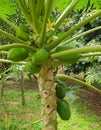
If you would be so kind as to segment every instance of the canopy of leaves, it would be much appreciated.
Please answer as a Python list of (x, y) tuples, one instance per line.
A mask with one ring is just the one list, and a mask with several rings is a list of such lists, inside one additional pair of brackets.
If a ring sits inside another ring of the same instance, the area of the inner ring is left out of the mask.
[(11, 0), (0, 0), (0, 16), (7, 17), (10, 15), (12, 15), (16, 13), (16, 7), (15, 3)]

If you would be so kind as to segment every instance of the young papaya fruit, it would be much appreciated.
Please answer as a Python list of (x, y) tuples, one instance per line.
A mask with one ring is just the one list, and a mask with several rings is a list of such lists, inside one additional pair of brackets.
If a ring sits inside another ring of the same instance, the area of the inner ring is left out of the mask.
[[(77, 62), (80, 57), (81, 57), (80, 53), (75, 53), (68, 55), (60, 56), (58, 59), (63, 62), (70, 63), (70, 64), (73, 63)], [(62, 45), (56, 48), (56, 52), (60, 52), (72, 49), (75, 49), (75, 47), (70, 45)]]
[(32, 64), (34, 63), (32, 61), (28, 61), (25, 66), (25, 70), (31, 73), (32, 74), (37, 73), (41, 70), (41, 66), (39, 65)]
[(24, 32), (29, 33), (29, 29), (28, 26), (22, 24), (18, 24), (20, 25), (18, 26), (20, 30)]
[(41, 65), (45, 63), (47, 60), (49, 56), (48, 52), (44, 49), (41, 49), (37, 51), (32, 57), (32, 62), (37, 65)]
[(10, 60), (15, 61), (18, 62), (16, 61), (21, 61), (25, 60), (28, 56), (29, 52), (27, 49), (23, 48), (14, 48), (10, 49), (7, 55), (7, 58)]
[(69, 120), (71, 116), (71, 113), (69, 103), (68, 104), (67, 100), (63, 99), (58, 101), (57, 102), (57, 111), (59, 115), (62, 120)]
[(19, 30), (16, 31), (16, 36), (25, 41), (29, 40), (29, 33), (27, 33), (19, 29)]
[(63, 82), (59, 80), (58, 79), (56, 86), (56, 95), (59, 99), (63, 99), (66, 95), (66, 87), (64, 83), (65, 82)]

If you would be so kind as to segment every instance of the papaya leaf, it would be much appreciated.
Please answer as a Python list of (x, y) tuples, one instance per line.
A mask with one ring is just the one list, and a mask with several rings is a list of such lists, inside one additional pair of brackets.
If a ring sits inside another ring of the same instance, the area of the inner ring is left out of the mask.
[[(75, 6), (74, 11), (77, 11), (85, 9), (87, 6), (88, 5), (89, 5), (96, 9), (100, 9), (101, 7), (101, 0), (80, 0), (80, 2)], [(69, 5), (72, 0), (67, 0), (69, 1), (63, 0), (56, 0), (56, 2), (55, 7), (59, 10), (57, 11), (62, 11)], [(61, 7), (61, 5), (62, 5), (62, 6)]]
[(6, 17), (6, 18), (10, 16), (11, 15), (16, 14), (16, 4), (11, 0), (0, 0), (0, 16)]
[(92, 6), (97, 9), (101, 8), (101, 0), (90, 0), (90, 5), (94, 5)]
[[(63, 0), (56, 0), (55, 2), (55, 6), (53, 6), (57, 9), (58, 9), (59, 12), (63, 11), (70, 3), (72, 0), (67, 0), (69, 1)], [(61, 7), (61, 5), (62, 5), (62, 6)]]
[(76, 6), (74, 9), (76, 11), (78, 11), (86, 8), (88, 3), (88, 0), (80, 0), (80, 1)]
[(101, 8), (101, 0), (81, 0), (75, 8), (74, 10), (76, 11), (77, 9), (77, 11), (80, 10), (85, 9), (88, 5), (92, 7), (92, 8), (99, 9)]

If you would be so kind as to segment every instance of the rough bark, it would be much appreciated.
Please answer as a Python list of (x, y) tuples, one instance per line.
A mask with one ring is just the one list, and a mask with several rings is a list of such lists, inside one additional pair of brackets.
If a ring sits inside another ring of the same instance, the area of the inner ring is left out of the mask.
[(55, 84), (53, 78), (53, 74), (52, 70), (46, 67), (42, 68), (42, 69), (40, 73), (39, 80), (39, 88), (41, 96), (42, 112), (42, 118), (43, 126), (42, 130), (57, 130), (57, 118), (56, 114), (57, 116), (56, 105), (57, 107), (56, 103), (56, 99), (55, 88)]

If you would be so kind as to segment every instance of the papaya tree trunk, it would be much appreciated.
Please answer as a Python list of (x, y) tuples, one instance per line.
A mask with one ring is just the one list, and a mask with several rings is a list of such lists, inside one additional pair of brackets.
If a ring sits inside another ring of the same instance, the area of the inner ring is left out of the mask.
[(57, 130), (57, 115), (56, 117), (57, 113), (56, 108), (57, 107), (56, 103), (55, 84), (53, 78), (54, 74), (53, 76), (53, 72), (52, 69), (51, 69), (47, 67), (43, 67), (41, 71), (38, 79), (39, 81), (39, 88), (41, 96), (42, 112), (42, 120), (43, 126), (42, 130)]

